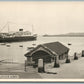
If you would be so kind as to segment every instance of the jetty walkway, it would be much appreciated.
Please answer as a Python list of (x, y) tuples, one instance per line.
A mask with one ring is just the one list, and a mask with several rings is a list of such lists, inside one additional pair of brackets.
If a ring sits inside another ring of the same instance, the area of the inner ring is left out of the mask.
[(27, 65), (26, 70), (25, 72), (25, 68), (24, 64), (16, 63), (10, 63), (0, 62), (0, 76), (3, 75), (18, 75), (18, 77), (16, 78), (23, 79), (60, 79), (58, 78), (65, 79), (70, 79), (74, 78), (72, 79), (80, 78), (78, 79), (82, 78), (80, 79), (84, 78), (84, 57), (81, 57), (81, 53), (79, 53), (78, 55), (77, 53), (78, 59), (79, 60), (74, 60), (74, 56), (69, 56), (71, 61), (71, 63), (65, 63), (65, 60), (61, 61), (60, 62), (60, 67), (59, 68), (55, 68), (53, 67), (54, 63), (53, 62), (49, 64), (46, 64), (45, 66), (45, 70), (46, 72), (51, 71), (52, 72), (56, 72), (56, 74), (41, 73), (38, 73), (38, 69), (36, 68), (31, 67), (33, 66), (28, 66)]
[[(27, 67), (27, 71), (25, 71), (25, 69), (24, 69), (24, 64), (19, 64), (19, 63), (4, 63), (4, 62), (3, 63), (0, 63), (0, 79), (5, 78), (9, 79), (9, 77), (6, 76), (17, 76), (14, 78), (13, 79), (39, 79), (39, 78), (43, 78), (37, 73), (37, 70), (30, 67)], [(10, 79), (12, 79), (10, 78)], [(5, 75), (5, 76), (4, 75)], [(2, 76), (2, 77), (1, 76)], [(3, 77), (4, 76), (4, 77)]]

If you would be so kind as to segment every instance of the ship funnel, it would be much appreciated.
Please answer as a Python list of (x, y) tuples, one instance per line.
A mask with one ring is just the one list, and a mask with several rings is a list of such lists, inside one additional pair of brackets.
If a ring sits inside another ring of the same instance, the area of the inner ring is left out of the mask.
[(19, 31), (23, 31), (23, 29), (19, 29)]

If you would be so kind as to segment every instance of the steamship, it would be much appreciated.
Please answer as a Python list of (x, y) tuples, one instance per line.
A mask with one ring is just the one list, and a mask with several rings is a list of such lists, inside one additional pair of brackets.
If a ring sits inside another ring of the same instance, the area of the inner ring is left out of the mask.
[(0, 43), (7, 42), (15, 42), (28, 41), (32, 41), (37, 39), (37, 34), (34, 34), (29, 31), (24, 31), (23, 29), (19, 29), (19, 31), (15, 32), (10, 32), (4, 33), (0, 33)]

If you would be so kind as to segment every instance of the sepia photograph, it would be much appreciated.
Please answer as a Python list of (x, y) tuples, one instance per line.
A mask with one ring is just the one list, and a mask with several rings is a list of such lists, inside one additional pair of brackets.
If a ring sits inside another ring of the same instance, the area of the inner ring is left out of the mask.
[(84, 81), (84, 1), (0, 1), (0, 81), (57, 81), (61, 82), (62, 81)]

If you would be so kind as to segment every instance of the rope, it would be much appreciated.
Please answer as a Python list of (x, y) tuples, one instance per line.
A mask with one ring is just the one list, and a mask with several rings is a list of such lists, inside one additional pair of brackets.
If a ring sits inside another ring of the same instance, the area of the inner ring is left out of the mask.
[[(11, 22), (8, 21), (6, 25), (5, 25), (1, 28), (0, 32), (9, 24), (14, 24), (18, 26), (19, 25), (17, 23)], [(32, 27), (34, 26), (31, 24), (19, 24), (20, 25), (28, 25)], [(32, 28), (32, 30), (33, 30), (33, 29)]]

